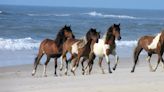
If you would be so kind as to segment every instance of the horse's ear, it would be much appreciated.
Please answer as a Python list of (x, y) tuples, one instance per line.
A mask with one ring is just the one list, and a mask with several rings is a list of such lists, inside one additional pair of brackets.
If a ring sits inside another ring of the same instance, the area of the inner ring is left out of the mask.
[(71, 23), (69, 27), (71, 28)]
[(115, 22), (112, 27), (115, 27), (116, 26)]
[(65, 24), (64, 28), (66, 28), (68, 26)]
[(117, 25), (120, 26), (120, 23)]

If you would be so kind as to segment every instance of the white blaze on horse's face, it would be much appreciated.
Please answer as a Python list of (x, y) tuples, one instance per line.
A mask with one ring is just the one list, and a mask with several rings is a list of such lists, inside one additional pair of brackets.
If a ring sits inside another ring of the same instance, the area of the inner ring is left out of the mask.
[(157, 45), (159, 41), (161, 34), (160, 32), (158, 35), (157, 33), (157, 35), (153, 40), (149, 46), (148, 44), (148, 49), (156, 49), (157, 47)]

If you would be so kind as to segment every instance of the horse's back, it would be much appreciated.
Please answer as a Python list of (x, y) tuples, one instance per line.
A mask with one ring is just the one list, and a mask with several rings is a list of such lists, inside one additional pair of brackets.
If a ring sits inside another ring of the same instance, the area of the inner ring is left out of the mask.
[(146, 51), (148, 49), (148, 45), (150, 45), (154, 38), (154, 36), (145, 36), (141, 37), (138, 41), (138, 46), (139, 46), (145, 49)]
[(53, 42), (55, 41), (50, 39), (46, 39), (42, 41), (40, 45), (40, 51), (41, 49), (44, 53), (48, 54), (52, 54), (53, 52), (53, 54), (58, 52), (58, 48), (55, 42)]
[(78, 41), (77, 39), (67, 39), (65, 43), (63, 45), (63, 49), (68, 50), (70, 50), (72, 45)]

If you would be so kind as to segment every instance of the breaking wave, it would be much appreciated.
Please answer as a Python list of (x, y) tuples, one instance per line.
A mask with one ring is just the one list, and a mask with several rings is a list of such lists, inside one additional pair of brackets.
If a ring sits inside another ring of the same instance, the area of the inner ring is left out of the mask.
[[(38, 49), (41, 41), (32, 39), (31, 37), (26, 37), (28, 38), (13, 39), (8, 39), (0, 38), (0, 50), (25, 50)], [(135, 41), (116, 41), (117, 46), (120, 47), (131, 47), (136, 46), (137, 42), (138, 41), (133, 40)]]
[(25, 50), (34, 49), (39, 47), (40, 41), (35, 40), (30, 37), (26, 37), (28, 38), (14, 39), (8, 39), (0, 38), (0, 50), (20, 50), (24, 49)]
[(85, 13), (83, 13), (91, 16), (94, 16), (106, 18), (113, 18), (126, 19), (140, 19), (138, 18), (133, 16), (123, 15), (117, 15), (109, 14), (105, 14), (99, 13), (95, 11), (91, 11), (93, 12)]

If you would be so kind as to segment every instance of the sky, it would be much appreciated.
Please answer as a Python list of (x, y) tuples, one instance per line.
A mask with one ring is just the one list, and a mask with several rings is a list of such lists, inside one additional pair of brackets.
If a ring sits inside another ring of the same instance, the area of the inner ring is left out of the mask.
[(116, 8), (133, 9), (160, 9), (164, 10), (164, 0), (0, 0), (0, 4), (17, 5), (24, 5), (41, 6), (57, 6), (74, 7), (86, 7), (103, 8)]

